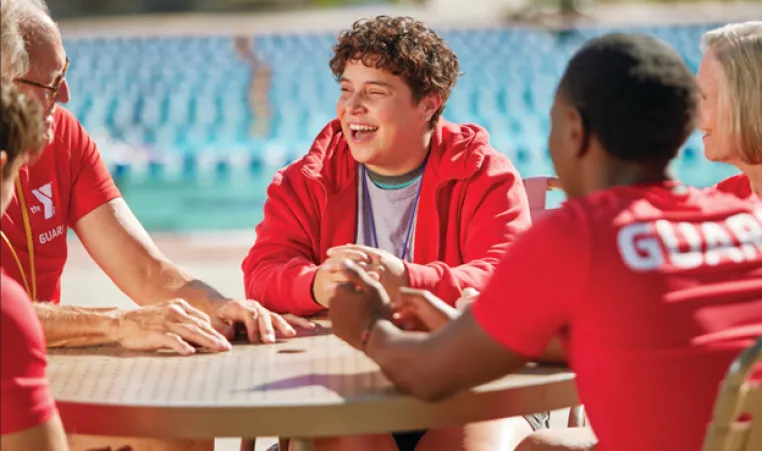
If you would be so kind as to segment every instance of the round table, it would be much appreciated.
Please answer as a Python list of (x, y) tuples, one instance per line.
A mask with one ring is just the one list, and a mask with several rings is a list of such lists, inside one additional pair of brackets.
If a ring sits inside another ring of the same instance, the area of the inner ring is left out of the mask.
[(412, 430), (449, 426), (570, 407), (578, 403), (573, 374), (564, 367), (530, 366), (519, 372), (437, 403), (427, 403), (397, 393), (373, 361), (335, 337), (326, 327), (269, 345), (235, 344), (231, 352), (216, 354), (204, 353), (183, 357), (167, 353), (144, 353), (128, 351), (115, 347), (100, 347), (50, 350), (48, 373), (56, 402), (67, 432), (78, 434), (170, 438), (197, 438), (277, 436), (289, 437), (305, 450), (313, 437)]

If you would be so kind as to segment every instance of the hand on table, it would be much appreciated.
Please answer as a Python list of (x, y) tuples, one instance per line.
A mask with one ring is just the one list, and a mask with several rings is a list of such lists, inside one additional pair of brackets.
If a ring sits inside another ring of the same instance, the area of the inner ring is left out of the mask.
[(212, 327), (209, 316), (205, 313), (193, 307), (184, 300), (179, 299), (119, 312), (115, 315), (114, 341), (126, 349), (148, 351), (170, 348), (182, 355), (189, 355), (195, 353), (194, 344), (215, 352), (227, 351), (231, 349), (231, 345), (226, 338)]
[(242, 301), (238, 300), (213, 301), (209, 310), (212, 324), (216, 330), (223, 334), (228, 340), (235, 337), (235, 323), (243, 323), (246, 328), (248, 340), (253, 343), (273, 343), (276, 339), (276, 332), (286, 337), (292, 337), (297, 334), (293, 326), (308, 330), (314, 329), (316, 324), (306, 319), (290, 314), (277, 314), (267, 309), (258, 302), (251, 300)]
[(478, 297), (479, 292), (472, 288), (467, 288), (463, 291), (462, 295), (456, 302), (456, 307), (452, 307), (428, 291), (402, 287), (396, 301), (391, 304), (394, 311), (393, 320), (399, 325), (408, 330), (433, 331), (438, 329), (458, 316), (460, 310)]
[(329, 315), (333, 334), (357, 349), (362, 349), (362, 335), (376, 320), (389, 317), (390, 300), (381, 283), (373, 277), (354, 261), (348, 259), (343, 261), (339, 270), (345, 278), (347, 282), (340, 283), (335, 290), (330, 302)]
[(409, 276), (406, 265), (402, 260), (391, 253), (383, 250), (361, 245), (348, 244), (329, 249), (327, 253), (330, 258), (339, 257), (352, 260), (356, 262), (372, 277), (380, 282), (381, 286), (385, 289), (386, 293), (394, 299), (401, 287), (405, 287), (409, 285)]

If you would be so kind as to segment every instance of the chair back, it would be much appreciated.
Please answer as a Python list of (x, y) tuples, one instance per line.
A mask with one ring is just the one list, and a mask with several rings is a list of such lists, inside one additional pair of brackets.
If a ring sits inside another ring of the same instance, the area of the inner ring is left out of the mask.
[[(759, 366), (762, 361), (762, 336), (755, 344), (742, 352), (733, 362), (720, 386), (719, 393), (715, 403), (712, 420), (708, 428), (702, 451), (762, 451), (762, 384), (758, 381), (750, 381), (749, 377)], [(751, 415), (750, 422), (747, 415)]]
[(546, 207), (547, 196), (547, 192), (553, 189), (560, 189), (557, 177), (545, 176), (537, 176), (535, 177), (528, 177), (523, 180), (526, 192), (528, 197), (531, 217), (533, 222), (549, 211)]

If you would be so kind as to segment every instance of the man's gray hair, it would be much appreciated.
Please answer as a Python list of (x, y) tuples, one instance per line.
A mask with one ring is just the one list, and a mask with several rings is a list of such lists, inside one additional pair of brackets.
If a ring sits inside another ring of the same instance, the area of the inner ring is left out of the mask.
[(703, 52), (709, 52), (719, 62), (720, 68), (719, 98), (718, 111), (720, 127), (726, 127), (733, 142), (731, 151), (747, 164), (762, 164), (762, 99), (762, 21), (750, 21), (750, 22), (730, 24), (710, 31), (703, 36), (702, 45)]
[(29, 60), (27, 50), (27, 42), (37, 29), (41, 28), (44, 21), (51, 19), (48, 7), (44, 0), (0, 0), (2, 13), (0, 29), (0, 51), (2, 67), (2, 77), (8, 79), (18, 78), (27, 72), (29, 67)]
[(26, 51), (24, 41), (19, 30), (19, 9), (15, 6), (25, 0), (2, 0), (0, 7), (0, 68), (3, 78), (9, 80), (19, 77), (26, 73), (28, 68), (28, 55)]

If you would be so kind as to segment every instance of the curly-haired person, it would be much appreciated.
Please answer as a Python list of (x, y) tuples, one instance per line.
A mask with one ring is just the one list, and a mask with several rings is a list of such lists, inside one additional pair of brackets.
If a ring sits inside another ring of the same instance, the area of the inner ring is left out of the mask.
[[(490, 146), (487, 130), (474, 124), (452, 124), (441, 117), (460, 70), (457, 57), (441, 37), (414, 18), (381, 16), (371, 20), (361, 20), (339, 35), (330, 66), (341, 88), (336, 105), (336, 118), (326, 125), (304, 157), (279, 171), (270, 185), (262, 222), (256, 227), (257, 239), (242, 265), (247, 296), (278, 312), (309, 315), (327, 311), (335, 286), (345, 280), (337, 264), (347, 258), (361, 263), (394, 297), (401, 286), (426, 289), (453, 304), (467, 287), (481, 291), (512, 242), (530, 226), (530, 210), (522, 180), (510, 161)], [(356, 439), (346, 449), (477, 449), (482, 446), (494, 449), (512, 449), (512, 444), (546, 423), (545, 414), (483, 423), (457, 428), (391, 435), (323, 440), (317, 446), (340, 447)]]

